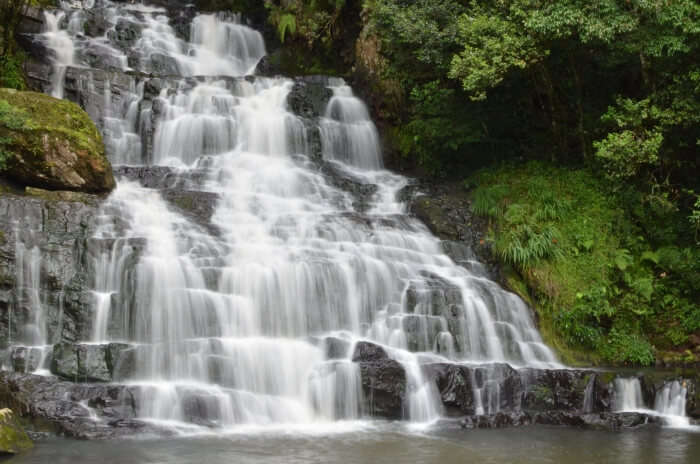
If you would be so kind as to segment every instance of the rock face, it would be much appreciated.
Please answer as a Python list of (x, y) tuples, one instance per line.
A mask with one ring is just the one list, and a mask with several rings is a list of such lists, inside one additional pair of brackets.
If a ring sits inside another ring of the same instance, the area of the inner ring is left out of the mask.
[(405, 418), (404, 409), (406, 394), (406, 373), (403, 366), (397, 361), (390, 359), (382, 359), (374, 361), (364, 361), (359, 363), (363, 389), (366, 405), (366, 409), (371, 416), (397, 420)]
[(0, 403), (9, 405), (18, 414), (23, 416), (30, 421), (32, 428), (39, 431), (49, 431), (76, 438), (111, 438), (141, 432), (155, 431), (153, 427), (134, 419), (137, 415), (139, 404), (138, 392), (126, 386), (113, 385), (77, 384), (37, 375), (0, 372)]
[(60, 343), (53, 346), (51, 369), (52, 373), (67, 380), (75, 382), (107, 382), (127, 377), (135, 371), (135, 350), (126, 344), (115, 343), (103, 344), (80, 344)]
[(27, 434), (22, 428), (16, 419), (11, 409), (0, 409), (0, 454), (15, 454), (33, 447), (33, 443)]
[[(89, 253), (89, 238), (92, 234), (99, 201), (96, 196), (71, 192), (51, 192), (30, 190), (24, 195), (0, 193), (0, 349), (5, 349), (8, 343), (29, 346), (42, 344), (43, 340), (72, 342), (90, 339), (91, 322), (90, 313), (93, 298), (89, 291), (90, 272), (87, 257)], [(36, 364), (41, 357), (35, 350), (14, 352), (12, 361), (19, 371), (26, 371), (29, 364)], [(38, 331), (36, 323), (39, 316), (45, 322), (46, 334)], [(37, 315), (37, 306), (43, 310)]]
[(105, 155), (104, 146), (101, 136), (87, 114), (76, 105), (41, 94), (3, 89), (0, 93), (0, 103), (2, 115), (0, 119), (0, 134), (2, 138), (3, 166), (0, 173), (12, 181), (23, 185), (54, 190), (71, 190), (95, 193), (108, 192), (115, 187), (111, 166)]

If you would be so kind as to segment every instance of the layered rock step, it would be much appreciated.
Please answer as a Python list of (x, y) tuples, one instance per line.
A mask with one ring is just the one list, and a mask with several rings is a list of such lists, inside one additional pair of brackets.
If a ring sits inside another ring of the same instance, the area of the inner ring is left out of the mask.
[[(425, 376), (438, 389), (446, 418), (459, 419), (462, 428), (494, 428), (535, 424), (562, 425), (609, 429), (663, 424), (663, 418), (651, 410), (655, 398), (672, 382), (681, 382), (688, 391), (687, 415), (698, 417), (699, 410), (695, 398), (697, 386), (692, 378), (637, 375), (648, 411), (618, 411), (616, 404), (616, 380), (622, 378), (620, 372), (595, 370), (515, 368), (507, 364), (460, 364), (430, 363), (423, 366)], [(137, 369), (134, 362), (138, 348), (124, 344), (58, 344), (54, 346), (51, 364), (52, 372), (70, 382), (58, 378), (0, 371), (0, 398), (37, 423), (48, 421), (63, 433), (78, 437), (105, 437), (146, 430), (156, 433), (167, 433), (156, 425), (137, 420), (150, 406), (150, 396), (158, 384), (133, 382), (120, 384), (120, 379), (132, 376)], [(410, 389), (405, 368), (390, 356), (391, 350), (369, 342), (361, 342), (351, 345), (342, 339), (329, 337), (309, 342), (318, 343), (328, 351), (329, 363), (351, 363), (359, 368), (362, 390), (362, 411), (369, 416), (394, 420), (405, 418), (407, 413), (407, 394)], [(184, 414), (190, 423), (216, 428), (220, 419), (213, 390), (225, 394), (226, 388), (182, 383), (173, 385), (182, 399)], [(225, 360), (223, 365), (209, 364), (213, 377), (224, 375)]]

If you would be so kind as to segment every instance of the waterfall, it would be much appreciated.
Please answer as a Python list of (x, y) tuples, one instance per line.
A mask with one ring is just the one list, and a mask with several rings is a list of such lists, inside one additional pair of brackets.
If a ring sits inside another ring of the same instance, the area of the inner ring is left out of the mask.
[(53, 63), (53, 74), (51, 77), (51, 95), (56, 98), (63, 98), (64, 90), (64, 80), (67, 67), (74, 64), (75, 45), (72, 38), (66, 29), (61, 29), (61, 23), (65, 18), (65, 13), (61, 12), (53, 13), (45, 10), (45, 25), (46, 29), (44, 35), (49, 47), (54, 52)]
[(584, 396), (583, 413), (588, 414), (593, 412), (595, 400), (595, 386), (597, 377), (594, 373), (593, 375), (591, 375), (589, 380), (584, 391)]
[(640, 381), (638, 377), (626, 378), (621, 378), (619, 377), (614, 380), (614, 410), (621, 411), (637, 411), (645, 408)]
[(687, 390), (686, 381), (675, 380), (670, 382), (666, 382), (660, 391), (656, 392), (655, 405), (655, 411), (664, 417), (668, 424), (674, 427), (688, 427), (690, 423), (686, 413), (686, 406)]
[[(526, 303), (490, 280), (455, 264), (443, 251), (442, 244), (396, 197), (409, 180), (384, 169), (378, 132), (365, 105), (342, 79), (328, 79), (324, 84), (331, 98), (314, 122), (295, 114), (288, 101), (296, 82), (288, 78), (247, 77), (266, 52), (261, 35), (236, 16), (198, 15), (191, 22), (188, 41), (171, 25), (167, 10), (146, 5), (96, 0), (90, 14), (101, 14), (107, 24), (98, 37), (77, 32), (87, 10), (72, 4), (51, 17), (51, 32), (45, 35), (51, 50), (75, 49), (55, 63), (55, 95), (61, 95), (66, 66), (82, 66), (80, 86), (85, 92), (101, 92), (104, 102), (95, 108), (112, 164), (157, 167), (168, 172), (169, 187), (160, 189), (123, 179), (99, 210), (92, 242), (92, 323), (88, 343), (126, 342), (135, 354), (136, 368), (124, 379), (143, 399), (139, 418), (179, 427), (296, 424), (361, 419), (367, 415), (360, 364), (353, 361), (353, 346), (360, 341), (372, 341), (403, 367), (406, 377), (405, 418), (429, 424), (443, 413), (437, 386), (426, 378), (423, 365), (436, 362), (509, 363), (519, 366), (559, 367), (553, 352), (542, 342)], [(499, 383), (484, 377), (476, 388), (479, 413), (498, 413)], [(206, 201), (211, 207), (205, 219), (188, 215), (169, 199), (173, 184), (187, 195), (186, 202)], [(319, 168), (321, 164), (369, 191), (364, 207), (357, 206), (355, 194), (337, 185)], [(325, 341), (339, 338), (351, 347), (341, 356), (330, 356)], [(320, 161), (313, 151), (313, 132), (320, 134)]]
[(616, 378), (614, 382), (614, 409), (618, 411), (627, 411), (640, 412), (660, 417), (667, 426), (682, 428), (690, 427), (690, 421), (686, 414), (687, 387), (686, 380), (676, 380), (665, 382), (660, 390), (655, 391), (654, 409), (649, 409), (645, 406), (642, 396), (641, 384), (637, 377), (631, 378)]
[(339, 161), (347, 165), (369, 170), (374, 170), (382, 168), (381, 152), (377, 130), (364, 103), (355, 97), (351, 88), (340, 79), (332, 79), (329, 84), (333, 92), (333, 96), (328, 104), (325, 115), (320, 127), (322, 138), (323, 154), (325, 159)]

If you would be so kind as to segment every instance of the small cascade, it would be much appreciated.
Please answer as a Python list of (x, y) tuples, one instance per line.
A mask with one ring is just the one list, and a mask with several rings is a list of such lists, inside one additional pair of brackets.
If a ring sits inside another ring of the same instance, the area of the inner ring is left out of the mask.
[(214, 76), (240, 76), (252, 74), (258, 62), (266, 53), (264, 42), (262, 36), (259, 32), (240, 24), (240, 16), (211, 15), (198, 15), (192, 22), (191, 31), (192, 41), (188, 55), (194, 58), (189, 62), (185, 61), (180, 68), (183, 75)]
[(667, 426), (682, 428), (692, 427), (686, 413), (687, 389), (686, 380), (675, 380), (664, 383), (663, 387), (655, 393), (654, 409), (647, 408), (642, 398), (641, 384), (638, 378), (615, 378), (615, 384), (614, 409), (623, 412), (627, 411), (638, 412), (660, 417)]
[(337, 161), (347, 165), (365, 170), (376, 170), (382, 167), (379, 138), (377, 130), (369, 115), (366, 105), (360, 100), (354, 96), (352, 89), (341, 79), (333, 79), (329, 82), (333, 95), (326, 109), (325, 117), (321, 122), (320, 128), (324, 159)]
[[(16, 286), (15, 290), (17, 297), (14, 306), (9, 308), (8, 327), (9, 325), (8, 343), (11, 347), (6, 363), (14, 365), (24, 372), (30, 372), (41, 374), (46, 374), (47, 357), (51, 354), (51, 347), (48, 333), (47, 314), (47, 303), (42, 296), (41, 268), (42, 262), (41, 251), (36, 243), (32, 231), (26, 231), (15, 229), (15, 256), (17, 271)], [(17, 338), (12, 339), (15, 333)]]
[(597, 379), (597, 375), (592, 373), (584, 391), (583, 413), (587, 414), (592, 413), (594, 408), (595, 402), (595, 386)]
[(617, 411), (637, 411), (645, 409), (640, 381), (638, 377), (624, 378), (619, 377), (614, 380), (614, 392), (613, 409)]
[(687, 390), (686, 381), (682, 380), (675, 380), (670, 382), (666, 382), (661, 390), (656, 393), (654, 408), (656, 412), (662, 416), (671, 427), (688, 427), (690, 423), (686, 413), (686, 406)]
[(49, 48), (54, 53), (53, 60), (53, 74), (51, 78), (51, 95), (56, 98), (63, 98), (65, 73), (68, 67), (74, 65), (75, 49), (74, 41), (69, 34), (69, 30), (61, 28), (61, 22), (65, 20), (66, 13), (60, 11), (56, 12), (44, 11), (46, 32), (43, 34)]

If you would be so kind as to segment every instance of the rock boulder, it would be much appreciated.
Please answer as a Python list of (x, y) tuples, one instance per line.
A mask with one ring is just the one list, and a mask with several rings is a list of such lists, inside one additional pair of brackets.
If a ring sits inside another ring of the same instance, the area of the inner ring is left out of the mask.
[(52, 190), (64, 190), (97, 193), (108, 192), (116, 186), (110, 163), (106, 158), (103, 140), (95, 125), (84, 111), (73, 103), (32, 92), (21, 92), (8, 89), (0, 89), (0, 175), (17, 184)]

